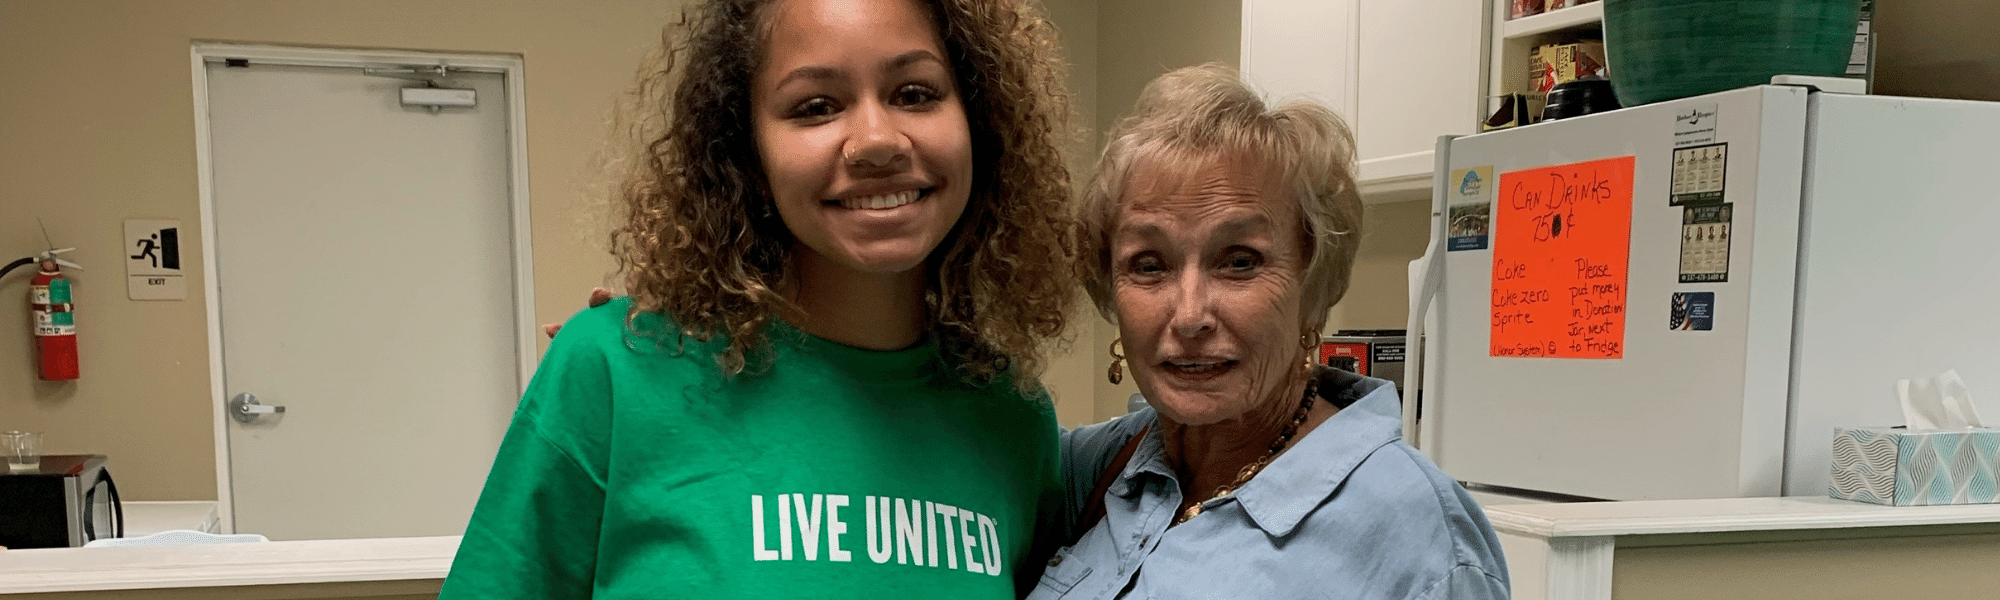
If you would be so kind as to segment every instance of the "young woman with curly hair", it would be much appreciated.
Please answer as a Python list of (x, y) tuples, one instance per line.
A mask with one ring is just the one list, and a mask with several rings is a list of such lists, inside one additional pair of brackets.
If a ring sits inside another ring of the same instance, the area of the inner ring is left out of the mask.
[(528, 389), (500, 451), (442, 593), (444, 598), (875, 597), (1011, 598), (1039, 574), (1030, 546), (1036, 526), (1060, 505), (1054, 411), (1037, 383), (1043, 343), (1060, 335), (1075, 287), (1067, 176), (1053, 135), (1064, 116), (1052, 26), (1023, 0), (705, 0), (691, 7), (640, 87), (647, 143), (622, 194), (626, 219), (613, 238), (630, 297), (579, 313), (562, 329)]

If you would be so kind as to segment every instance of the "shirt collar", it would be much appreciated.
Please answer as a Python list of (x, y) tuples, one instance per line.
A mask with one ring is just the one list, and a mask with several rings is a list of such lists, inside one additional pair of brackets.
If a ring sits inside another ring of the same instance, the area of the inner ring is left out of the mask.
[(1135, 422), (1144, 424), (1143, 437), (1123, 469), (1109, 488), (1110, 493), (1127, 498), (1134, 490), (1144, 488), (1137, 480), (1141, 474), (1151, 474), (1166, 478), (1171, 481), (1177, 479), (1164, 459), (1164, 441), (1158, 425), (1158, 416), (1152, 407), (1147, 406), (1137, 411)]
[[(1320, 373), (1320, 396), (1344, 408), (1297, 441), (1233, 495), (1250, 518), (1270, 536), (1288, 536), (1307, 515), (1331, 497), (1355, 468), (1377, 449), (1401, 438), (1401, 403), (1393, 383), (1324, 367)], [(1164, 462), (1164, 442), (1157, 425), (1148, 428), (1133, 456), (1108, 491), (1120, 496), (1129, 496), (1141, 474), (1150, 473), (1173, 480), (1175, 476)], [(1141, 422), (1154, 423), (1158, 416), (1149, 407), (1143, 410)]]

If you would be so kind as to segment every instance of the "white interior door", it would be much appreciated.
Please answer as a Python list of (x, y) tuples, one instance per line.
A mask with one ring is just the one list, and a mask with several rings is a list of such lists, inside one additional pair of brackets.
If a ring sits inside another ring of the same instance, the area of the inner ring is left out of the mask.
[(360, 68), (253, 64), (247, 68), (205, 63), (212, 153), (212, 234), (221, 344), (223, 397), (247, 393), (286, 410), (245, 423), (226, 419), (229, 493), (236, 532), (264, 534), (275, 540), (461, 534), (517, 399), (521, 372), (517, 273), (506, 83), (500, 73), (463, 73), (440, 79), (446, 86), (476, 89), (477, 107), (432, 110), (400, 105), (399, 89), (424, 83), (363, 73)]

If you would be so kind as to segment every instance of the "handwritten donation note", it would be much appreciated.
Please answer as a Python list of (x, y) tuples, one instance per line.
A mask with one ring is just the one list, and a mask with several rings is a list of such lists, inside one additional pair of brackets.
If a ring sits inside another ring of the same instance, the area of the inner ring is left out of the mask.
[(1622, 358), (1625, 333), (1634, 158), (1629, 156), (1502, 173), (1494, 208), (1493, 267), (1490, 356), (1501, 357)]

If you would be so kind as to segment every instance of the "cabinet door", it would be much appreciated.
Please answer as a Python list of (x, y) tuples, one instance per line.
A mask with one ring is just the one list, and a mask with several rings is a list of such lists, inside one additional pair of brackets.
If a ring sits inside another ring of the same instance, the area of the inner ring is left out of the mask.
[(1363, 193), (1429, 188), (1435, 140), (1438, 135), (1475, 133), (1479, 118), (1488, 4), (1480, 0), (1360, 0), (1358, 7), (1358, 145)]
[(1355, 13), (1359, 0), (1242, 0), (1241, 71), (1246, 80), (1264, 93), (1273, 104), (1296, 98), (1307, 98), (1324, 103), (1352, 125), (1356, 122), (1355, 89)]

